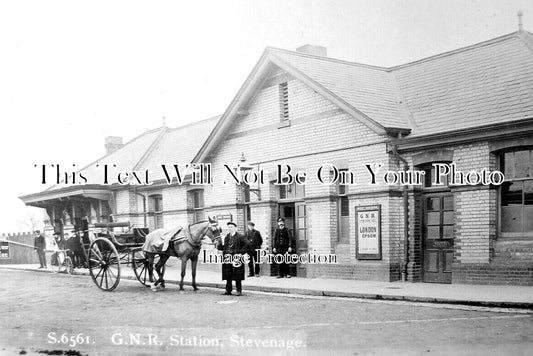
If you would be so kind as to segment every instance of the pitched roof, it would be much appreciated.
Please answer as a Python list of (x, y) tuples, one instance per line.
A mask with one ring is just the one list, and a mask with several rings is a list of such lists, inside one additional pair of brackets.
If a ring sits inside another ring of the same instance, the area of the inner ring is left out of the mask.
[(399, 88), (418, 127), (412, 132), (413, 136), (457, 130), (533, 117), (533, 51), (529, 44), (530, 36), (525, 33), (514, 33), (502, 37), (391, 69), (397, 80)]
[(413, 137), (465, 129), (504, 122), (533, 118), (533, 38), (529, 32), (519, 31), (501, 37), (406, 64), (389, 68), (378, 67), (274, 48), (267, 48), (197, 155), (195, 161), (205, 160), (224, 138), (240, 108), (254, 97), (253, 91), (260, 89), (261, 81), (273, 66), (279, 67), (311, 87), (379, 134), (400, 132), (409, 133)]
[(515, 32), (494, 39), (399, 66), (387, 68), (366, 65), (284, 50), (268, 48), (271, 53), (303, 73), (385, 128), (409, 128), (412, 136), (457, 130), (533, 117), (533, 39), (528, 32)]
[(149, 169), (151, 173), (151, 177), (153, 181), (164, 179), (164, 174), (161, 168), (161, 164), (180, 164), (191, 163), (200, 148), (211, 132), (221, 116), (217, 116), (212, 118), (193, 123), (189, 125), (173, 129), (167, 130), (161, 138), (157, 142), (152, 149), (149, 156), (146, 160), (140, 162), (134, 169), (141, 170)]
[[(85, 172), (88, 183), (102, 184), (102, 169), (96, 169), (97, 164), (101, 167), (105, 164), (111, 165), (116, 163), (118, 171), (150, 170), (150, 178), (154, 181), (164, 178), (160, 165), (165, 163), (172, 164), (178, 164), (191, 163), (198, 150), (221, 116), (211, 118), (176, 128), (162, 127), (147, 131), (128, 142), (121, 148), (91, 163), (80, 170)], [(55, 185), (45, 190), (48, 191), (62, 188), (67, 185)], [(110, 167), (110, 174), (113, 172)]]
[(318, 83), (348, 103), (385, 127), (408, 128), (407, 122), (403, 117), (393, 77), (385, 68), (370, 66), (300, 53), (271, 48), (269, 49), (273, 54), (310, 77)]

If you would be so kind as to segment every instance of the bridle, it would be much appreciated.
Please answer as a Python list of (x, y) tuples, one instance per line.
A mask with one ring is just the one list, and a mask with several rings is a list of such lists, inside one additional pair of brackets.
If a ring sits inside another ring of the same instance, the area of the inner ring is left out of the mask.
[[(218, 222), (210, 223), (205, 229), (200, 235), (198, 235), (197, 239), (193, 239), (191, 232), (191, 225), (195, 224), (189, 224), (187, 231), (187, 240), (192, 246), (197, 247), (201, 247), (202, 243), (206, 236), (209, 236), (212, 242), (205, 242), (206, 245), (219, 245), (214, 240), (221, 240), (220, 234), (221, 230), (218, 226)], [(213, 237), (207, 235), (210, 229)], [(215, 231), (219, 233), (215, 235)]]

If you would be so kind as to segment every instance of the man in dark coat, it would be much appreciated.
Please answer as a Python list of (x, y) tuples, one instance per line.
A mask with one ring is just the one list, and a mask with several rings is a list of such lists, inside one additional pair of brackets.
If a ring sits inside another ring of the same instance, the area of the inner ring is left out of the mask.
[[(278, 226), (274, 233), (274, 244), (273, 253), (283, 255), (288, 252), (290, 255), (295, 248), (295, 243), (291, 236), (290, 232), (285, 226), (285, 222), (283, 218), (278, 218)], [(289, 264), (285, 262), (278, 263), (278, 278), (291, 278), (289, 270)]]
[[(237, 296), (242, 295), (242, 280), (244, 280), (245, 270), (244, 263), (243, 265), (241, 257), (237, 263), (231, 263), (235, 256), (236, 255), (243, 255), (246, 253), (245, 248), (245, 241), (244, 236), (238, 233), (236, 229), (236, 224), (233, 222), (228, 222), (227, 225), (230, 232), (225, 236), (223, 245), (218, 244), (217, 248), (223, 252), (224, 260), (222, 264), (222, 279), (226, 281), (226, 291), (223, 295), (231, 295), (232, 289), (232, 282), (234, 279), (236, 283)], [(230, 260), (229, 263), (226, 259)]]
[(263, 242), (262, 237), (259, 231), (255, 230), (255, 225), (251, 220), (248, 224), (248, 229), (245, 234), (246, 248), (250, 260), (248, 264), (249, 269), (249, 273), (248, 277), (252, 277), (254, 276), (259, 277), (260, 266), (257, 260), (257, 252), (256, 250), (260, 249)]
[(78, 268), (79, 264), (76, 253), (77, 244), (76, 239), (76, 232), (77, 231), (73, 230), (70, 236), (64, 236), (67, 237), (66, 240), (65, 246), (68, 251), (67, 254), (71, 259), (73, 263), (73, 267)]
[(40, 265), (39, 269), (46, 268), (47, 268), (46, 261), (45, 253), (44, 250), (46, 246), (45, 237), (41, 234), (40, 230), (36, 230), (35, 233), (34, 244), (34, 248), (38, 255)]
[(74, 240), (73, 242), (74, 252), (75, 253), (78, 265), (77, 267), (80, 268), (84, 268), (86, 264), (85, 251), (84, 252), (83, 238), (84, 232), (80, 229), (76, 231), (76, 235), (72, 237)]

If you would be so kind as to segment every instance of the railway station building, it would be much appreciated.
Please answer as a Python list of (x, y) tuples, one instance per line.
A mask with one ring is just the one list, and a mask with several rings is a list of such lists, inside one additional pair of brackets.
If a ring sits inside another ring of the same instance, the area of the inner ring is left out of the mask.
[[(54, 186), (45, 191), (20, 197), (26, 204), (47, 209), (49, 228), (57, 231), (96, 222), (130, 221), (132, 225), (154, 228), (184, 225), (215, 216), (222, 222), (235, 221), (242, 232), (250, 220), (262, 234), (267, 248), (271, 247), (276, 220), (282, 216), (296, 240), (297, 252), (336, 255), (336, 264), (302, 263), (293, 267), (296, 276), (393, 281), (402, 279), (414, 282), (533, 285), (533, 36), (522, 29), (510, 34), (406, 64), (385, 68), (329, 58), (325, 47), (306, 45), (294, 51), (267, 48), (225, 112), (220, 116), (175, 129), (164, 127), (145, 132), (124, 145), (119, 138), (107, 138), (108, 154), (82, 170), (88, 172), (88, 185)], [(107, 164), (133, 171), (150, 170), (152, 185), (91, 184), (102, 179), (95, 167)], [(199, 168), (213, 177), (211, 184), (192, 184), (190, 174), (182, 184), (168, 184), (161, 164), (208, 163), (209, 168)], [(422, 172), (420, 184), (399, 184), (408, 172)], [(258, 179), (234, 184), (230, 172)], [(495, 172), (502, 172), (506, 181), (499, 181)], [(221, 268), (217, 266), (199, 264), (199, 268)], [(274, 272), (266, 264), (265, 273)]]

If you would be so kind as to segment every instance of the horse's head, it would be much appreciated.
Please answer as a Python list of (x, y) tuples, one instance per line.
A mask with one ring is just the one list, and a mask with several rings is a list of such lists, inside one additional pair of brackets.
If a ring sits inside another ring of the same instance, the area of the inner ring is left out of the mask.
[(208, 216), (208, 220), (209, 224), (207, 229), (206, 231), (206, 235), (210, 238), (212, 242), (215, 246), (221, 243), (222, 242), (221, 235), (222, 230), (218, 225), (218, 220), (215, 219), (217, 218), (212, 218)]

